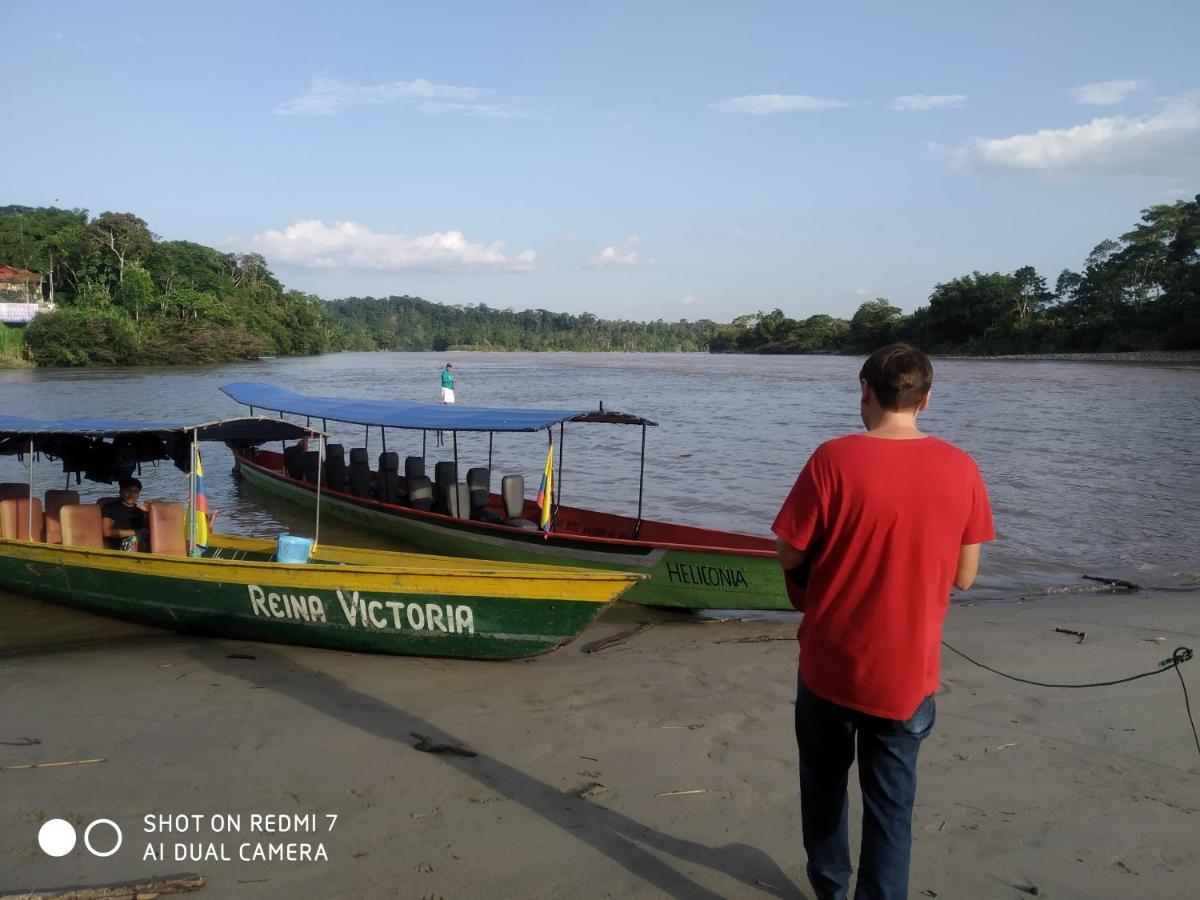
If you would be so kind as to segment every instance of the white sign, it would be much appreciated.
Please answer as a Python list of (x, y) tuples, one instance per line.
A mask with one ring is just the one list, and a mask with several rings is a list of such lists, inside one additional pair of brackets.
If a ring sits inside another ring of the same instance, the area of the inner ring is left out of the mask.
[(34, 303), (20, 303), (0, 302), (0, 322), (9, 323), (27, 323), (38, 315), (38, 305)]

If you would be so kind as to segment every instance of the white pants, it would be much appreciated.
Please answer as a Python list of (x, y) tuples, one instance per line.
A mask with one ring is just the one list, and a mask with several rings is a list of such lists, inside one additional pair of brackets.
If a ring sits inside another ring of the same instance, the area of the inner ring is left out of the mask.
[(442, 387), (441, 390), (441, 395), (442, 403), (455, 403), (454, 389)]

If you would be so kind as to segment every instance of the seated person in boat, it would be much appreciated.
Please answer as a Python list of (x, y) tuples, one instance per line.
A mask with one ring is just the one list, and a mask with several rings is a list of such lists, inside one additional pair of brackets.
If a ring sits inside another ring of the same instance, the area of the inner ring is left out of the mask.
[(102, 523), (103, 535), (109, 548), (130, 551), (149, 551), (148, 517), (144, 506), (138, 504), (142, 487), (140, 480), (133, 478), (124, 478), (119, 481), (120, 498), (105, 505), (102, 510)]

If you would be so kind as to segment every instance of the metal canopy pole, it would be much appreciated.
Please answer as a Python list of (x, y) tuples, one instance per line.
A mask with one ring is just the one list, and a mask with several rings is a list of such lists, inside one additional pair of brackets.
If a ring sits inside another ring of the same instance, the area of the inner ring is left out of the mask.
[(381, 428), (381, 432), (382, 452), (387, 453), (386, 436), (386, 431), (384, 426), (380, 426)]
[(27, 515), (28, 515), (27, 534), (27, 539), (32, 542), (34, 539), (32, 530), (33, 516), (34, 490), (34, 442), (32, 434), (30, 438), (29, 457), (29, 491)]
[(458, 462), (457, 439), (457, 432), (452, 430), (452, 438), (454, 458), (455, 474), (455, 480), (457, 483), (458, 477)]
[[(489, 432), (489, 448), (488, 461), (489, 477), (492, 468), (493, 460), (493, 444), (494, 432)], [(490, 484), (489, 489), (490, 491)]]
[(565, 423), (560, 421), (560, 436), (558, 452), (558, 475), (553, 486), (553, 493), (555, 501), (555, 507), (559, 504), (561, 496), (562, 471), (563, 463), (563, 450), (565, 431), (564, 432)]
[(638, 510), (637, 517), (637, 521), (634, 528), (633, 537), (636, 539), (640, 530), (642, 518), (644, 483), (645, 451), (646, 433), (646, 424), (643, 422), (642, 429), (641, 456), (639, 479)]
[(369, 452), (369, 425), (364, 425), (364, 449), (367, 449)]
[(320, 504), (321, 494), (321, 486), (323, 475), (323, 465), (325, 457), (325, 435), (323, 432), (319, 438), (319, 456), (316, 489), (316, 508), (314, 534), (314, 552), (319, 543)]
[(426, 452), (427, 432), (425, 429), (422, 429), (422, 461), (424, 465), (426, 456)]
[(197, 449), (197, 429), (192, 428), (191, 460), (189, 476), (189, 505), (190, 513), (188, 527), (188, 557), (194, 556), (196, 547), (196, 519), (198, 512), (196, 505), (196, 471)]

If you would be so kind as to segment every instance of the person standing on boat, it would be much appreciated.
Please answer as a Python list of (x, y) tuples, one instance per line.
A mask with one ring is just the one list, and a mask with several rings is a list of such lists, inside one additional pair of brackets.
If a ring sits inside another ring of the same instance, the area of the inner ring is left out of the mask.
[(146, 508), (138, 503), (142, 487), (140, 480), (136, 478), (124, 478), (119, 481), (120, 499), (105, 504), (102, 509), (102, 534), (110, 547), (127, 551), (149, 550), (149, 538)]
[(454, 376), (453, 367), (451, 363), (447, 363), (441, 374), (441, 392), (442, 404), (450, 403), (451, 404), (455, 402), (454, 386)]
[(975, 461), (964, 451), (917, 428), (917, 417), (928, 405), (933, 372), (928, 356), (915, 348), (896, 343), (872, 353), (860, 371), (861, 416), (867, 432), (833, 439), (819, 446), (807, 462), (773, 524), (790, 599), (805, 614), (799, 630), (800, 662), (794, 718), (799, 754), (803, 839), (807, 855), (807, 874), (818, 898), (847, 898), (851, 872), (848, 836), (848, 771), (857, 754), (864, 809), (856, 896), (882, 900), (907, 897), (918, 750), (934, 726), (942, 625), (952, 584), (965, 591), (976, 579), (981, 543), (995, 538), (987, 491)]

